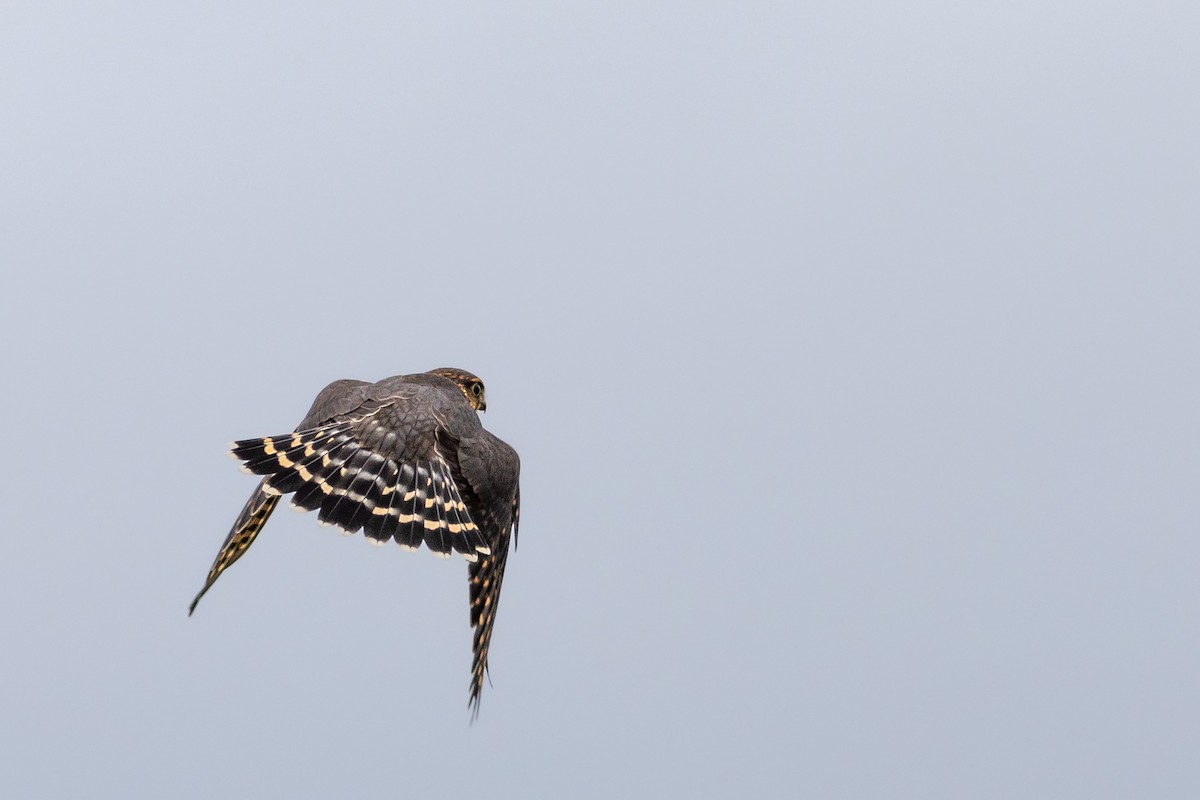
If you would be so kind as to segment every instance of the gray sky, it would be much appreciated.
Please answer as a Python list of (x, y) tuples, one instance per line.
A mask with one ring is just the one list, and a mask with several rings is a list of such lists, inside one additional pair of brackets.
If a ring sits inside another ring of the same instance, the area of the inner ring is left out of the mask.
[[(5, 578), (0, 583), (0, 795), (15, 797), (696, 797), (943, 798), (1194, 797), (1200, 794), (1197, 538), (1200, 87), (1195, 3), (439, 4), (234, 4), (10, 4), (0, 11), (0, 238), (7, 425)], [(467, 367), (488, 381), (488, 426), (522, 455), (522, 545), (510, 561), (479, 723), (468, 727), (469, 640), (464, 564), (339, 536), (284, 510), (188, 620), (185, 610), (254, 482), (223, 455), (228, 440), (289, 431), (321, 387), (340, 376), (373, 379), (446, 365)]]

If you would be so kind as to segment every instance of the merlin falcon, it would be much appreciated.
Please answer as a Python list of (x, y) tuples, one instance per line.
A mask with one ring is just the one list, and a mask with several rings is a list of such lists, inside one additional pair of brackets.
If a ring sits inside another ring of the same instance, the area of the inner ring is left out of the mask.
[(469, 705), (477, 715), (511, 534), (515, 540), (519, 515), (519, 456), (510, 446), (483, 428), (477, 412), (486, 411), (485, 386), (477, 376), (460, 369), (442, 368), (419, 374), (396, 376), (374, 383), (341, 379), (323, 389), (294, 433), (233, 442), (230, 453), (248, 473), (264, 476), (240, 513), (189, 610), (189, 615), (222, 573), (247, 551), (282, 497), (292, 492), (291, 507), (303, 511), (317, 510), (318, 522), (351, 534), (361, 529), (369, 541), (380, 546), (393, 539), (402, 549), (415, 550), (423, 543), (434, 553), (445, 558), (456, 552), (468, 561), (470, 620), (474, 633)]

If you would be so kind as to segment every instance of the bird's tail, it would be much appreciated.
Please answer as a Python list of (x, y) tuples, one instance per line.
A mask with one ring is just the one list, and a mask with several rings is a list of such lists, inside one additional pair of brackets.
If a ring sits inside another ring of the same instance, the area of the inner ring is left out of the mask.
[(270, 494), (264, 491), (265, 479), (259, 485), (246, 503), (226, 539), (209, 572), (204, 586), (189, 606), (189, 617), (193, 612), (199, 601), (225, 570), (241, 557), (251, 545), (277, 505), (280, 498), (279, 494)]

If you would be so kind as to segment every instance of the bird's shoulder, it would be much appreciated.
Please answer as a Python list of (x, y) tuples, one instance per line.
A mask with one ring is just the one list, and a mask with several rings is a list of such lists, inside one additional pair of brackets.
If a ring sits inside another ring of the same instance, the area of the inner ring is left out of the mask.
[(306, 415), (297, 427), (298, 430), (309, 429), (351, 413), (363, 403), (366, 398), (366, 391), (372, 384), (364, 381), (351, 379), (340, 379), (331, 383), (319, 392)]
[(456, 433), (466, 434), (479, 424), (477, 417), (454, 382), (441, 376), (420, 373), (394, 376), (372, 383), (351, 379), (343, 379), (332, 382), (319, 393), (298, 429), (312, 428), (332, 422), (360, 417), (386, 410), (385, 416), (402, 418), (409, 422), (425, 419), (431, 424), (440, 423), (454, 427)]
[(519, 484), (520, 460), (516, 450), (499, 437), (481, 427), (473, 435), (461, 438), (457, 444), (457, 459), (462, 472), (478, 495), (500, 499), (513, 497)]

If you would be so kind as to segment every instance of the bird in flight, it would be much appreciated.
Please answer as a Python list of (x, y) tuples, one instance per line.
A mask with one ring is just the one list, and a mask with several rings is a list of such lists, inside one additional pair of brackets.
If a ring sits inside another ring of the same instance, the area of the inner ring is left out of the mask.
[(380, 545), (392, 540), (408, 551), (423, 544), (442, 558), (456, 552), (468, 561), (470, 622), (474, 631), (469, 706), (477, 716), (511, 533), (515, 540), (519, 515), (519, 457), (510, 446), (483, 428), (478, 413), (486, 409), (485, 389), (481, 379), (462, 369), (442, 368), (418, 374), (391, 377), (376, 383), (341, 379), (324, 388), (293, 433), (234, 442), (229, 453), (249, 473), (264, 476), (238, 516), (189, 611), (189, 616), (220, 575), (247, 551), (284, 494), (292, 493), (291, 507), (303, 511), (317, 510), (318, 522), (351, 534), (361, 529), (370, 542)]

